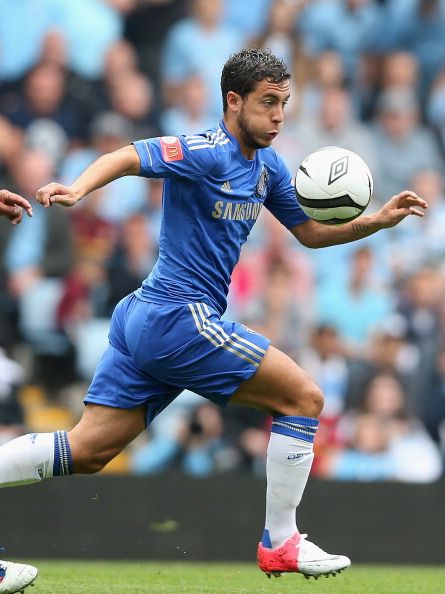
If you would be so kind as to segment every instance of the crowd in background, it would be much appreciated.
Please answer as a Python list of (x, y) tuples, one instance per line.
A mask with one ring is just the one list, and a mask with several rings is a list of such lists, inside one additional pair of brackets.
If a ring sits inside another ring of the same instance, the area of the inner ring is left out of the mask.
[[(324, 391), (326, 401), (316, 445), (315, 476), (340, 480), (430, 482), (442, 477), (445, 442), (445, 0), (75, 0), (22, 0), (0, 3), (0, 184), (32, 199), (37, 188), (56, 178), (68, 184), (96, 157), (142, 137), (194, 133), (215, 125), (221, 117), (220, 71), (229, 54), (247, 46), (267, 47), (284, 59), (294, 76), (284, 129), (274, 144), (293, 173), (307, 154), (320, 146), (339, 145), (358, 152), (367, 162), (374, 176), (375, 192), (369, 211), (375, 210), (392, 195), (408, 187), (426, 199), (430, 206), (423, 219), (413, 218), (360, 242), (311, 252), (298, 244), (268, 212), (262, 212), (234, 272), (227, 314), (266, 335), (311, 374)], [(156, 260), (163, 182), (127, 176), (90, 195), (73, 209), (43, 209), (33, 201), (34, 216), (15, 228), (0, 219), (0, 443), (26, 430), (50, 430), (69, 428), (81, 413), (83, 395), (106, 342), (110, 314), (117, 301), (140, 285)], [(178, 467), (196, 477), (241, 468), (263, 477), (270, 418), (262, 413), (231, 406), (221, 409), (187, 391), (165, 410), (142, 437), (110, 466), (111, 470), (148, 474)]]

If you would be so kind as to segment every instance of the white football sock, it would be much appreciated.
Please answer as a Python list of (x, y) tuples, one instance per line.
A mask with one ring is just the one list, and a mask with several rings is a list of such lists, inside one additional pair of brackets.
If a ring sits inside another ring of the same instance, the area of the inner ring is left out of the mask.
[(267, 547), (274, 548), (282, 545), (284, 541), (297, 531), (296, 516), (296, 509), (300, 502), (308, 479), (314, 456), (313, 451), (313, 441), (318, 424), (318, 420), (302, 417), (274, 417), (267, 455), (267, 483), (265, 528), (262, 539), (262, 544)]
[(71, 455), (66, 431), (58, 431), (54, 433), (34, 433), (21, 436), (7, 443), (0, 447), (0, 487), (15, 486), (38, 482), (51, 476), (71, 474), (72, 470)]

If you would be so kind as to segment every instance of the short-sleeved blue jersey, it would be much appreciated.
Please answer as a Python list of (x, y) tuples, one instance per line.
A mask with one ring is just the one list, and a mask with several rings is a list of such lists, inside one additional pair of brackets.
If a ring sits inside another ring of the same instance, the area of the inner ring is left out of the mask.
[(231, 274), (239, 258), (241, 248), (258, 216), (263, 205), (288, 229), (307, 220), (296, 199), (289, 171), (282, 160), (272, 148), (257, 149), (253, 160), (249, 160), (242, 155), (238, 141), (228, 131), (222, 121), (218, 126), (201, 134), (189, 136), (153, 138), (134, 142), (141, 161), (140, 175), (152, 178), (164, 178), (163, 208), (158, 261), (138, 292), (140, 298), (160, 304), (202, 302), (214, 308), (222, 314), (225, 310)]

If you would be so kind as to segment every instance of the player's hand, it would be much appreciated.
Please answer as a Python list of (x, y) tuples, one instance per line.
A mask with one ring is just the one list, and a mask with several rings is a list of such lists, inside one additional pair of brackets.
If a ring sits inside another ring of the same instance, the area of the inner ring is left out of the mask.
[(59, 204), (65, 207), (70, 207), (76, 204), (80, 198), (72, 191), (70, 187), (54, 182), (53, 182), (41, 188), (36, 192), (36, 200), (46, 208), (50, 207), (54, 204)]
[(11, 192), (3, 188), (0, 192), (0, 215), (6, 216), (10, 220), (13, 225), (19, 224), (21, 222), (23, 215), (23, 209), (30, 218), (33, 214), (31, 205), (26, 199), (19, 195)]
[(417, 196), (414, 192), (406, 190), (392, 197), (376, 214), (377, 219), (382, 228), (389, 228), (395, 226), (408, 216), (413, 215), (420, 217), (424, 217), (424, 211), (428, 206), (427, 202), (423, 199)]

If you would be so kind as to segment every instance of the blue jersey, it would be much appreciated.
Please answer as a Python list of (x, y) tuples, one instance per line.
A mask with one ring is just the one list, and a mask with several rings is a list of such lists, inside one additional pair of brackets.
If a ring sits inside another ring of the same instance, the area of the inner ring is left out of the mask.
[(225, 310), (231, 275), (240, 255), (240, 250), (264, 205), (288, 229), (307, 220), (296, 199), (289, 170), (273, 148), (258, 149), (252, 161), (243, 156), (238, 142), (228, 131), (222, 121), (218, 126), (201, 134), (189, 136), (152, 138), (133, 143), (141, 160), (140, 175), (151, 178), (165, 178), (163, 196), (163, 213), (160, 236), (158, 261), (138, 292), (139, 298), (158, 304), (183, 304), (197, 302), (205, 303), (222, 314)]

